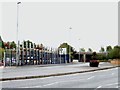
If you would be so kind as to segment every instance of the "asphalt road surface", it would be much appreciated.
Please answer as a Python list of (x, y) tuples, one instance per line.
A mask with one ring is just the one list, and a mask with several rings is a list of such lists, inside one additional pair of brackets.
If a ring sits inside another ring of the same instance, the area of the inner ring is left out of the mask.
[(118, 79), (118, 67), (116, 68), (110, 69), (98, 71), (92, 72), (83, 73), (68, 75), (59, 76), (55, 76), (43, 78), (31, 79), (21, 80), (5, 81), (1, 82), (2, 84), (2, 88), (95, 88), (95, 90), (99, 89), (100, 88), (119, 88)]

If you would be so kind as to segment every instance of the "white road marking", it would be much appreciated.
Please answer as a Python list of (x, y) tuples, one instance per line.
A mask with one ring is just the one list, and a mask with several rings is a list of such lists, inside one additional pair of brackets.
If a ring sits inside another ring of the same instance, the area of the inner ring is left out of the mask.
[(53, 83), (51, 83), (41, 86), (42, 85), (35, 86), (23, 87), (20, 88), (39, 88), (44, 86), (48, 86), (59, 83), (57, 82)]
[(115, 73), (112, 73), (113, 76)]
[(22, 88), (38, 88), (43, 86), (28, 86), (26, 87), (19, 87)]
[(113, 84), (108, 84), (104, 86), (109, 86), (119, 84), (117, 83), (111, 83)]
[(91, 79), (95, 77), (96, 76), (92, 76), (87, 79)]
[[(111, 84), (107, 84), (102, 86), (98, 86), (95, 90), (97, 90), (99, 88), (106, 86), (110, 86), (118, 84), (119, 83), (113, 83)], [(118, 88), (118, 87), (119, 86), (115, 87)]]
[[(113, 84), (102, 85), (104, 86), (99, 86), (95, 89), (93, 90), (97, 90), (97, 89), (102, 87), (105, 86), (109, 86), (119, 84), (117, 83), (111, 83)], [(118, 88), (120, 86), (115, 87)]]
[(19, 88), (38, 88), (43, 86), (38, 85), (40, 86), (33, 86), (21, 87)]
[[(73, 81), (78, 81), (78, 79), (75, 80), (75, 79), (71, 80), (65, 81), (60, 81), (57, 83), (63, 83)], [(79, 79), (80, 81), (83, 80), (87, 80), (85, 79)]]
[(57, 82), (53, 83), (50, 83), (42, 86), (48, 86), (53, 85), (59, 83)]
[(32, 87), (28, 87), (31, 88), (39, 88), (43, 86), (30, 86)]
[[(21, 88), (31, 88), (29, 87), (20, 87)], [(18, 88), (19, 88), (19, 87), (18, 87)]]
[(101, 88), (103, 86), (99, 86), (96, 88)]
[(95, 89), (93, 90), (96, 90), (102, 87), (103, 86), (99, 86)]
[(116, 88), (120, 88), (120, 86), (116, 86)]
[(52, 78), (54, 77), (46, 77), (44, 78), (38, 78), (44, 80), (45, 79)]

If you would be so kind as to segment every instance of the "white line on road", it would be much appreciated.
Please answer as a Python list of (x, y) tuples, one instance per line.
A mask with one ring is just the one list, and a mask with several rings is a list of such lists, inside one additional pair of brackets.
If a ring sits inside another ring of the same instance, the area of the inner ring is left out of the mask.
[(113, 84), (108, 84), (104, 86), (109, 86), (119, 84), (117, 83), (111, 83)]
[(21, 87), (19, 88), (39, 88), (43, 86), (38, 85), (40, 86), (33, 86)]
[(103, 86), (99, 86), (96, 88), (101, 88)]
[(47, 77), (43, 78), (39, 78), (43, 80), (43, 79), (54, 78), (52, 77)]
[(112, 73), (113, 76), (115, 73)]
[(120, 88), (120, 86), (116, 86), (116, 88)]
[(50, 83), (42, 86), (48, 86), (59, 83), (57, 82), (53, 83)]
[(41, 86), (33, 86), (30, 88), (39, 88), (43, 86)]
[[(97, 90), (99, 88), (106, 86), (110, 86), (118, 84), (119, 83), (113, 83), (111, 84), (107, 84), (102, 86), (98, 86), (95, 90)], [(115, 87), (118, 88), (118, 87), (119, 86)]]
[(57, 82), (53, 83), (51, 83), (41, 86), (42, 85), (35, 86), (23, 87), (20, 88), (39, 88), (45, 86), (43, 87), (48, 86), (59, 83)]
[(96, 76), (92, 76), (86, 79), (89, 79), (87, 80), (94, 78)]
[[(63, 81), (59, 81), (59, 83), (65, 83), (73, 81), (77, 81), (78, 83), (78, 79), (71, 79), (73, 80)], [(79, 79), (80, 81), (85, 80), (87, 79)]]
[(102, 87), (103, 86), (99, 86), (95, 89), (93, 90), (96, 90)]

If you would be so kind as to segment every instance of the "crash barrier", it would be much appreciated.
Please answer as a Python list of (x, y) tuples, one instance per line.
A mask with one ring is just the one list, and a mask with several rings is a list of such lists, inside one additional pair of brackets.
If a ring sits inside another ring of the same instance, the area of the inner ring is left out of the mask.
[(19, 50), (18, 59), (17, 61), (16, 56), (16, 50), (10, 49), (6, 50), (8, 49), (5, 50), (4, 55), (4, 66), (11, 66), (20, 65), (18, 66), (27, 65), (33, 65), (48, 64), (58, 64), (70, 62), (68, 61), (69, 59), (69, 55), (67, 54), (59, 54), (59, 49), (53, 49), (51, 48), (50, 50), (46, 50), (42, 49), (43, 50), (32, 48), (22, 48)]

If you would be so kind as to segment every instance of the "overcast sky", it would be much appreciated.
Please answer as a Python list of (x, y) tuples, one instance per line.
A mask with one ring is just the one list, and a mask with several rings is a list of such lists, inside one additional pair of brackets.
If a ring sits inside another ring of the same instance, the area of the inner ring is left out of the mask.
[[(113, 46), (118, 44), (118, 9), (117, 2), (22, 2), (20, 6), (19, 7), (19, 37), (20, 41), (27, 40), (29, 39), (30, 41), (41, 44), (42, 43), (46, 46), (58, 47), (61, 43), (66, 42), (67, 42), (73, 46), (77, 51), (79, 47), (81, 48), (85, 48), (87, 52), (87, 48), (91, 48), (96, 51), (100, 50), (101, 47), (105, 47), (109, 45)], [(16, 41), (16, 27), (17, 7), (16, 2), (5, 2), (7, 3), (2, 3), (2, 9), (1, 7), (2, 12), (1, 21), (2, 21), (1, 26), (2, 24), (2, 32), (0, 32), (3, 40), (6, 41)], [(71, 27), (73, 29), (68, 29)]]

